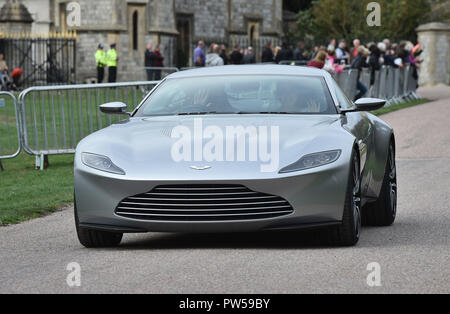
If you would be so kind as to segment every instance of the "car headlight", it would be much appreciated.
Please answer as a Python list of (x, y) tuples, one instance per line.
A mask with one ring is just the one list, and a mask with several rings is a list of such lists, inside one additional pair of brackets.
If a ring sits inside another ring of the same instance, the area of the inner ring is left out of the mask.
[(98, 170), (121, 175), (125, 175), (125, 171), (120, 168), (113, 163), (108, 157), (100, 155), (89, 153), (82, 153), (82, 162), (87, 166)]
[(282, 169), (281, 169), (279, 173), (286, 173), (308, 169), (321, 166), (335, 162), (340, 156), (342, 150), (332, 150), (334, 151), (329, 151), (316, 153), (307, 155), (302, 157), (301, 159), (294, 163)]

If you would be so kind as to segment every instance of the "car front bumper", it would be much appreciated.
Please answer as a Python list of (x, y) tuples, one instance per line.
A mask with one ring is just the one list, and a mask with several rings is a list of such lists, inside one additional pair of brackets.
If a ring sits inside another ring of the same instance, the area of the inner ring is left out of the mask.
[[(75, 198), (78, 217), (80, 225), (88, 228), (122, 232), (219, 232), (242, 232), (277, 229), (288, 229), (310, 227), (317, 227), (339, 223), (342, 218), (349, 172), (349, 164), (345, 158), (341, 158), (332, 164), (304, 171), (281, 175), (277, 173), (270, 178), (258, 179), (219, 180), (185, 180), (181, 181), (147, 180), (129, 180), (124, 176), (113, 175), (92, 169), (76, 161), (75, 166)], [(237, 184), (242, 185), (253, 191), (279, 196), (288, 201), (295, 211), (290, 214), (273, 218), (236, 220), (180, 221), (149, 220), (126, 218), (115, 214), (115, 209), (122, 200), (130, 196), (151, 191), (156, 186), (175, 184)]]

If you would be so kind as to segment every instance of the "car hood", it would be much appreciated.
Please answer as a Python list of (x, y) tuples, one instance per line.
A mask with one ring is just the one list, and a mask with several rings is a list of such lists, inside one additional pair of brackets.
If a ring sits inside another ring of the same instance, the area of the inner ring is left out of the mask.
[[(134, 179), (163, 180), (172, 179), (183, 180), (208, 179), (215, 180), (273, 177), (282, 168), (296, 161), (304, 155), (316, 152), (341, 149), (345, 138), (351, 135), (342, 128), (339, 115), (208, 115), (204, 116), (181, 116), (138, 118), (132, 118), (113, 125), (90, 135), (80, 142), (77, 148), (77, 159), (83, 151), (108, 156), (116, 165), (125, 170), (127, 176)], [(226, 141), (238, 142), (233, 136), (227, 135), (227, 128), (255, 127), (258, 146), (256, 160), (251, 160), (247, 136), (244, 161), (238, 161), (238, 144), (234, 144), (234, 153), (227, 148)], [(223, 143), (223, 154), (219, 150), (215, 156), (223, 156), (224, 161), (211, 161), (201, 151), (215, 152), (215, 149), (207, 149), (207, 142), (211, 143), (211, 138), (204, 138), (202, 144), (194, 134), (200, 134), (206, 130), (217, 132), (210, 135), (219, 143)], [(180, 155), (173, 149), (174, 145), (181, 145), (181, 137), (186, 146), (190, 147), (191, 153), (184, 156), (190, 156), (180, 161)], [(200, 147), (200, 154), (196, 155), (196, 147)], [(261, 155), (261, 149), (270, 153)], [(266, 133), (268, 140), (263, 140)]]

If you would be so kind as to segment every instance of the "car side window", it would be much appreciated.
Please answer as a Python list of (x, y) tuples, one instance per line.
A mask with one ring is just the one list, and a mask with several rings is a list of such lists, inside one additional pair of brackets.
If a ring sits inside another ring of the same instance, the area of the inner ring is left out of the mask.
[(353, 104), (344, 93), (340, 87), (337, 83), (337, 82), (333, 80), (334, 86), (335, 86), (336, 94), (340, 108), (345, 109), (349, 109), (353, 107)]

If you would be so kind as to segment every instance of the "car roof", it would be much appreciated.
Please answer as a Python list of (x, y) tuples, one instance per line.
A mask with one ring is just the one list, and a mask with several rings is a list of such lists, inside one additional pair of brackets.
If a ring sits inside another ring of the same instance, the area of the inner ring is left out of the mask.
[(324, 77), (327, 73), (326, 71), (311, 67), (286, 65), (264, 64), (259, 64), (257, 65), (233, 65), (210, 67), (205, 67), (192, 69), (173, 73), (166, 78), (198, 77), (207, 76), (230, 75), (295, 75), (318, 76)]

